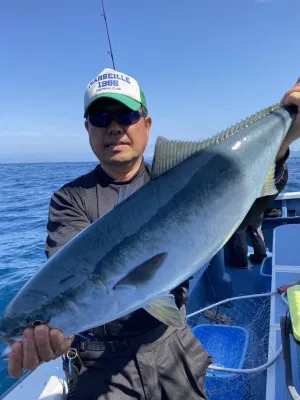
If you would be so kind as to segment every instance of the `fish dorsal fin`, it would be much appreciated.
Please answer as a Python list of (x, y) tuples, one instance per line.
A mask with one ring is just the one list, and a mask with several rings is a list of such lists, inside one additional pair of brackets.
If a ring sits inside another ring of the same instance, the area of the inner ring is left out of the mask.
[(154, 156), (151, 173), (151, 179), (154, 179), (162, 175), (194, 154), (207, 149), (236, 134), (272, 112), (278, 110), (282, 105), (278, 103), (256, 113), (216, 135), (202, 141), (193, 142), (170, 140), (159, 136), (156, 142)]
[(194, 142), (170, 140), (166, 138), (162, 137), (158, 137), (156, 142), (153, 162), (151, 172), (151, 179), (154, 179), (160, 176), (194, 154), (210, 146), (209, 145), (210, 139), (198, 142)]

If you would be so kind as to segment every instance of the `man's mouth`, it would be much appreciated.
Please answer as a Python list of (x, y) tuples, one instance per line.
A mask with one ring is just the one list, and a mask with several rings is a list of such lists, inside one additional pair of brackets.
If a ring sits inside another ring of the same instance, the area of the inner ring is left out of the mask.
[(106, 144), (105, 147), (106, 148), (113, 148), (121, 146), (127, 146), (130, 144), (124, 141), (114, 141), (116, 142), (111, 142)]

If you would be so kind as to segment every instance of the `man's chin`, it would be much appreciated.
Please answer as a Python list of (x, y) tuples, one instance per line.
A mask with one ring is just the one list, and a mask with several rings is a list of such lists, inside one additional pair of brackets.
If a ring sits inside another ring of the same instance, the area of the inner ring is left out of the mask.
[(126, 154), (119, 153), (115, 154), (102, 161), (104, 162), (108, 165), (127, 165), (132, 163), (136, 161), (139, 157), (139, 156), (132, 155)]

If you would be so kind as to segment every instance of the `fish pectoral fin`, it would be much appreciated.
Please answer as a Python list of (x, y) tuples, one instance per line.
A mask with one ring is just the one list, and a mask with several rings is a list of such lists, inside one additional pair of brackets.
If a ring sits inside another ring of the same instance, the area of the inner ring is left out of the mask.
[(268, 175), (264, 184), (258, 197), (262, 197), (276, 194), (279, 192), (278, 191), (275, 184), (275, 163), (272, 163), (272, 165), (269, 171)]
[(168, 253), (166, 252), (162, 252), (152, 257), (136, 267), (131, 271), (127, 275), (114, 285), (113, 290), (124, 289), (131, 289), (135, 293), (135, 287), (139, 285), (143, 284), (152, 279), (159, 267), (162, 265), (166, 258)]
[(165, 324), (177, 328), (181, 328), (185, 326), (185, 318), (179, 310), (175, 302), (175, 298), (173, 294), (169, 293), (153, 301), (147, 305), (143, 307), (145, 310), (155, 318)]

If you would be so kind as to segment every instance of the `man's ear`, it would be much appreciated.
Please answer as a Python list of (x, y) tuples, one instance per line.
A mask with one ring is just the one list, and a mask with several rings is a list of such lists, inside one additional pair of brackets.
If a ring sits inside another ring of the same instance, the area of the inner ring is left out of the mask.
[(88, 132), (89, 123), (88, 120), (85, 120), (84, 123), (85, 128), (87, 131)]
[(147, 135), (148, 139), (149, 137), (149, 135), (152, 124), (152, 120), (151, 117), (147, 116), (145, 119), (145, 123)]

